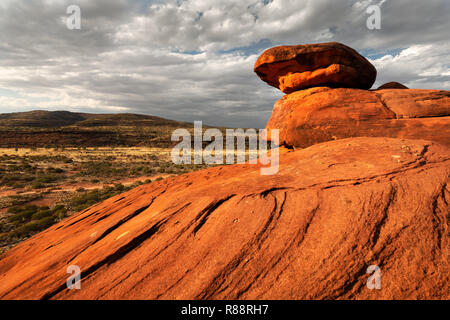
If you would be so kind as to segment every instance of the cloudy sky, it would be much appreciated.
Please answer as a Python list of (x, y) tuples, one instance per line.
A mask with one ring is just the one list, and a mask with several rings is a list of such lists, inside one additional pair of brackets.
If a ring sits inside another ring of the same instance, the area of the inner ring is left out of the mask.
[[(269, 47), (285, 44), (298, 44), (337, 41), (355, 48), (370, 60), (378, 68), (378, 77), (374, 87), (389, 81), (399, 81), (412, 88), (441, 89), (450, 90), (450, 0), (445, 0), (216, 0), (0, 0), (0, 112), (15, 112), (39, 109), (79, 111), (96, 113), (127, 112), (150, 114), (183, 121), (203, 120), (206, 124), (234, 127), (264, 127), (271, 113), (274, 102), (283, 94), (262, 82), (253, 72), (253, 66), (259, 54)], [(368, 5), (378, 4), (381, 9), (381, 30), (369, 30), (366, 25)], [(81, 30), (69, 30), (66, 25), (68, 5), (78, 5), (81, 9)]]

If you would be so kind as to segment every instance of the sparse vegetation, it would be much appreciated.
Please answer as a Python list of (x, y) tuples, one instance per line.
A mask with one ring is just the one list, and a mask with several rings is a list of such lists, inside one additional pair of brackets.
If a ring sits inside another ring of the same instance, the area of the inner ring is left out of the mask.
[(170, 157), (171, 148), (123, 147), (80, 147), (74, 148), (68, 147), (55, 149), (35, 148), (20, 148), (18, 152), (13, 149), (0, 149), (0, 252), (6, 250), (23, 240), (45, 229), (72, 214), (83, 210), (90, 206), (142, 184), (172, 176), (207, 167), (207, 165), (174, 165)]
[(113, 115), (98, 115), (63, 112), (36, 111), (24, 113), (0, 114), (0, 252), (7, 250), (24, 239), (75, 213), (115, 195), (145, 183), (209, 167), (209, 165), (176, 165), (172, 162), (170, 154), (172, 147), (179, 142), (172, 142), (170, 138), (173, 131), (177, 128), (184, 128), (193, 133), (193, 124), (178, 122), (155, 117), (129, 114)]
[(95, 204), (142, 184), (144, 182), (138, 182), (126, 187), (122, 184), (118, 184), (100, 189), (88, 190), (78, 190), (77, 195), (67, 201), (55, 205), (51, 208), (47, 206), (39, 206), (31, 204), (20, 206), (13, 206), (9, 208), (0, 223), (0, 245), (4, 248), (14, 244), (47, 228), (55, 223), (64, 219), (70, 213), (81, 211)]

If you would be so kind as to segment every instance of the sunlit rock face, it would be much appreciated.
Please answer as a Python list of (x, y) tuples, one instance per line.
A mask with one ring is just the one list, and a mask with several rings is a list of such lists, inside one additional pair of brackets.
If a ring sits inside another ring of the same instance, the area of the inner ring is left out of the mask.
[(291, 93), (302, 89), (319, 86), (340, 87), (366, 89), (370, 89), (375, 81), (377, 72), (374, 66), (366, 59), (350, 47), (332, 41), (331, 43), (311, 44), (292, 46), (280, 46), (269, 49), (262, 54), (258, 59), (255, 65), (254, 70), (263, 81), (285, 93)]

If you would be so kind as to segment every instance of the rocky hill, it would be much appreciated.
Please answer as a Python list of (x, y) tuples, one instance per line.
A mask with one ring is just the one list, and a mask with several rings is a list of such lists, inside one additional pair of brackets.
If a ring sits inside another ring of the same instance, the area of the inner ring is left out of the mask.
[(170, 138), (172, 132), (177, 128), (193, 129), (193, 124), (171, 120), (149, 115), (129, 114), (101, 114), (75, 113), (67, 111), (31, 111), (27, 112), (0, 114), (0, 147), (14, 148), (19, 147), (89, 147), (112, 146), (139, 146), (168, 147), (172, 145)]
[(134, 114), (127, 113), (121, 114), (102, 114), (80, 113), (65, 111), (51, 111), (37, 110), (28, 112), (8, 113), (0, 114), (0, 126), (7, 127), (25, 127), (48, 128), (54, 128), (68, 126), (84, 127), (95, 126), (158, 126), (167, 125), (178, 126), (183, 123), (154, 116)]

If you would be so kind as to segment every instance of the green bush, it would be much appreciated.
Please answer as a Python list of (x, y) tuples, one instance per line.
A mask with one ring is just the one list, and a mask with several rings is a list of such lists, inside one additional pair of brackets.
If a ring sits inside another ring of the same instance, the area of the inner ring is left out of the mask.
[[(68, 211), (81, 211), (95, 204), (142, 184), (144, 182), (137, 182), (131, 186), (126, 187), (122, 184), (117, 184), (100, 189), (96, 189), (88, 191), (84, 190), (77, 190), (80, 192), (66, 204), (60, 204), (50, 208), (46, 206), (39, 207), (35, 205), (29, 205), (21, 206), (21, 203), (17, 203), (12, 207), (7, 210), (7, 221), (0, 223), (0, 240), (2, 244), (6, 244), (21, 238), (30, 236), (45, 229), (66, 217)], [(148, 179), (146, 183), (152, 182)]]
[(54, 174), (44, 174), (42, 175), (38, 175), (38, 176), (35, 180), (36, 182), (43, 183), (50, 183), (54, 182), (58, 180), (58, 176)]
[(22, 210), (24, 209), (18, 206), (14, 206), (9, 208), (8, 207), (7, 213), (13, 214), (17, 214), (18, 213)]
[(34, 231), (37, 231), (39, 227), (37, 226), (39, 225), (38, 221), (33, 221), (27, 223), (13, 231), (13, 234), (17, 234), (17, 236), (25, 236)]
[[(47, 170), (47, 172), (51, 173), (55, 173), (59, 174), (64, 173), (64, 170), (60, 168), (56, 168), (50, 167)], [(54, 177), (52, 178), (56, 178), (58, 177)]]
[(32, 233), (40, 231), (48, 227), (54, 223), (54, 218), (52, 217), (46, 217), (44, 218), (36, 221), (32, 221), (25, 224), (17, 228), (13, 231), (10, 233), (10, 237), (22, 237), (30, 235)]
[(8, 221), (12, 223), (15, 222), (21, 222), (28, 221), (34, 213), (33, 211), (27, 210), (29, 211), (24, 211), (20, 213), (16, 214), (12, 216), (8, 217)]
[[(0, 234), (0, 242), (6, 242), (8, 239), (9, 235), (7, 234)], [(1, 248), (0, 250), (0, 256), (2, 253)]]
[(53, 213), (52, 211), (48, 209), (49, 210), (40, 210), (34, 214), (32, 215), (31, 219), (34, 220), (39, 220), (53, 215)]
[(123, 191), (125, 190), (125, 186), (124, 185), (119, 183), (120, 184), (115, 184), (115, 189), (118, 191)]
[(35, 181), (37, 182), (33, 182), (31, 186), (31, 188), (36, 189), (40, 189), (45, 187), (45, 185), (43, 183), (39, 182)]
[(20, 188), (24, 188), (26, 185), (25, 183), (21, 182), (15, 182), (15, 183), (11, 185), (11, 187), (16, 189)]
[(62, 208), (62, 209), (55, 210), (53, 216), (60, 220), (64, 219), (66, 216), (67, 210), (66, 208)]
[(36, 213), (38, 209), (37, 206), (33, 205), (28, 205), (18, 210), (17, 209), (13, 211), (18, 212), (12, 216), (8, 217), (8, 221), (12, 223), (13, 222), (24, 222), (30, 220), (31, 217)]
[(38, 222), (39, 231), (44, 229), (50, 226), (54, 223), (54, 217), (47, 217), (40, 219)]

